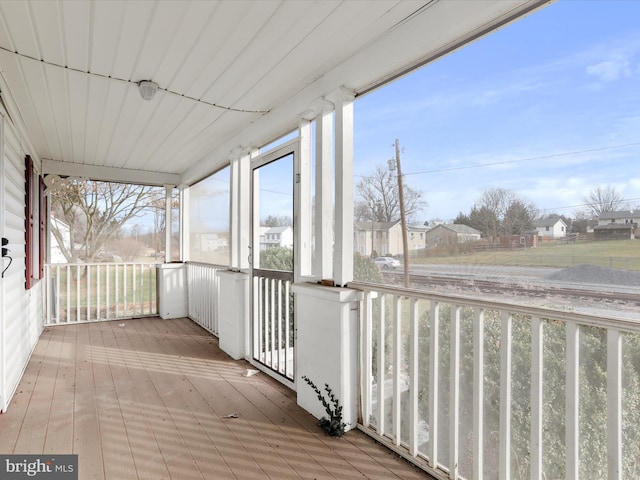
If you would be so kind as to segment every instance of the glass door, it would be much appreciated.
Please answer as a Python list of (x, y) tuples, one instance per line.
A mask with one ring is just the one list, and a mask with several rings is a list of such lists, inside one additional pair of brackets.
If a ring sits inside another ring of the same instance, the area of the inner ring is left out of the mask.
[(252, 234), (251, 257), (252, 285), (252, 352), (254, 362), (289, 381), (294, 382), (295, 356), (295, 326), (293, 294), (291, 287), (294, 280), (295, 226), (293, 221), (294, 215), (294, 154), (292, 150), (286, 151), (279, 150), (270, 155), (259, 158), (252, 171)]

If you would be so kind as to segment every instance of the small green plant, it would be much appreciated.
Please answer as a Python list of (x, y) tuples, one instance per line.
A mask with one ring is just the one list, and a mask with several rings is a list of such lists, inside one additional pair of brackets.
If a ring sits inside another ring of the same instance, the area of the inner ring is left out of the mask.
[(342, 407), (327, 383), (325, 383), (325, 390), (329, 399), (328, 402), (319, 388), (306, 376), (301, 377), (314, 391), (324, 407), (327, 413), (328, 417), (322, 417), (319, 422), (319, 426), (324, 430), (326, 434), (330, 436), (341, 437), (345, 432), (346, 425), (342, 420)]

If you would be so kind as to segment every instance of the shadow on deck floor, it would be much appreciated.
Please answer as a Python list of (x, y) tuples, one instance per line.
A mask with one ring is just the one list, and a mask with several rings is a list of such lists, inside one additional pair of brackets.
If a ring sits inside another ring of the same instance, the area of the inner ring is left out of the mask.
[[(250, 365), (244, 361), (234, 361), (218, 348), (218, 340), (188, 319), (170, 320), (142, 319), (49, 327), (44, 330), (7, 412), (0, 416), (0, 454), (79, 454), (79, 479), (127, 480), (132, 479), (240, 479), (429, 479), (428, 475), (397, 456), (356, 429), (338, 439), (325, 436), (312, 416), (297, 406), (294, 392), (264, 374), (247, 377), (241, 375)], [(230, 413), (237, 413), (238, 418), (223, 418)]]

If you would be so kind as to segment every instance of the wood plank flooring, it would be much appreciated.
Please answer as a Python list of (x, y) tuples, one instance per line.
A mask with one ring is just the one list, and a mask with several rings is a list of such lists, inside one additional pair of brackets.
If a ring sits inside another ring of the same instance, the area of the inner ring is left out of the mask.
[[(168, 320), (149, 318), (142, 319), (50, 327), (43, 332), (8, 411), (0, 416), (0, 453), (35, 454), (79, 454), (79, 478), (115, 480), (143, 479), (156, 480), (236, 479), (243, 480), (274, 479), (426, 479), (430, 477), (360, 432), (353, 430), (340, 439), (324, 436), (314, 418), (296, 405), (295, 393), (264, 374), (247, 377), (241, 375), (250, 365), (243, 361), (234, 361), (218, 348), (218, 340), (188, 319)], [(234, 412), (238, 418), (224, 418)]]

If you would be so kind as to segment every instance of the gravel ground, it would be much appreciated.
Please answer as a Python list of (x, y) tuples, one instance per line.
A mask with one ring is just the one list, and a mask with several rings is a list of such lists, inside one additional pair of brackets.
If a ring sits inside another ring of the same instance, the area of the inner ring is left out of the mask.
[(587, 264), (564, 269), (547, 276), (548, 280), (578, 283), (632, 286), (640, 286), (640, 272), (619, 270), (606, 268)]

